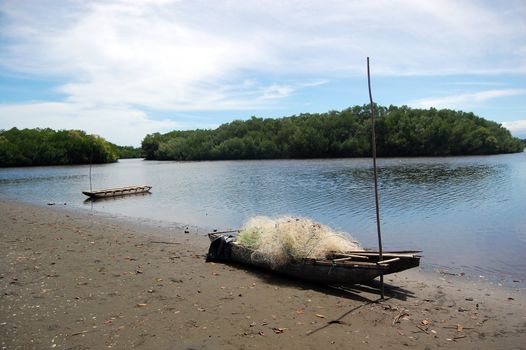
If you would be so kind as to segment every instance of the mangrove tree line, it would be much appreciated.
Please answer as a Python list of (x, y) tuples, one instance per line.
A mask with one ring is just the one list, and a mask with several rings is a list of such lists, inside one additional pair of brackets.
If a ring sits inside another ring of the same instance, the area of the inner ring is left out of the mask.
[(94, 163), (102, 163), (115, 162), (118, 158), (118, 154), (117, 147), (100, 137), (93, 135), (87, 135), (84, 131), (76, 130), (64, 130), (56, 131), (48, 128), (44, 129), (21, 129), (13, 128), (9, 130), (0, 130), (0, 166), (23, 166), (46, 165), (60, 165)]
[[(225, 124), (213, 130), (174, 131), (164, 134), (156, 133), (147, 135), (142, 142), (142, 148), (146, 159), (171, 160), (269, 159), (279, 158), (363, 157), (371, 155), (371, 119), (368, 105), (351, 107), (342, 111), (334, 111), (318, 114), (305, 114), (277, 119), (265, 119), (254, 117), (245, 121), (238, 120)], [(378, 115), (377, 124), (377, 149), (380, 156), (427, 156), (472, 155), (520, 152), (525, 148), (519, 139), (512, 137), (509, 131), (496, 122), (486, 120), (470, 113), (445, 109), (413, 109), (406, 106), (399, 107), (393, 106), (387, 107), (375, 106)]]

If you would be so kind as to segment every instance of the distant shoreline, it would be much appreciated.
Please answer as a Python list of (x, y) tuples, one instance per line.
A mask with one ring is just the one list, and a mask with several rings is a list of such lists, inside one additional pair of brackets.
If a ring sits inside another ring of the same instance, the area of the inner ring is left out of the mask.
[[(92, 164), (97, 166), (104, 165), (110, 165), (120, 161), (135, 160), (167, 162), (217, 162), (240, 161), (286, 161), (293, 160), (291, 161), (327, 160), (352, 160), (373, 159), (370, 157), (360, 157), (329, 157), (307, 158), (266, 158), (262, 159), (258, 158), (250, 159), (214, 159), (192, 160), (153, 159), (148, 159), (143, 157), (131, 158), (119, 158), (117, 161), (109, 163), (102, 163)], [(442, 155), (420, 156), (383, 156), (376, 158), (380, 160), (385, 159), (385, 160), (394, 159), (418, 159), (420, 158), (425, 159), (430, 158), (434, 159), (449, 158), (478, 157), (493, 157), (526, 152), (526, 147), (524, 150), (517, 152), (510, 153), (488, 154), (478, 155), (474, 154), (468, 155)], [(38, 165), (16, 166), (0, 166), (0, 169), (19, 168), (50, 167), (59, 167), (78, 166), (89, 165), (89, 163), (84, 163), (80, 164), (60, 164)]]

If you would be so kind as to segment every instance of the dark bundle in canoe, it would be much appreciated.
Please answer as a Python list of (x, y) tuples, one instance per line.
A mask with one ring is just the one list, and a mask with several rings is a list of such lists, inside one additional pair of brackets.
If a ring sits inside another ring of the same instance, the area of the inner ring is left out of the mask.
[(409, 251), (383, 252), (383, 260), (379, 262), (379, 252), (364, 250), (330, 254), (324, 259), (317, 259), (307, 258), (297, 259), (291, 258), (286, 264), (277, 266), (270, 264), (267, 260), (254, 258), (256, 252), (237, 243), (235, 236), (222, 233), (209, 233), (211, 242), (206, 261), (214, 261), (231, 262), (258, 267), (269, 270), (301, 280), (311, 282), (329, 285), (349, 285), (369, 282), (378, 276), (398, 272), (419, 266), (420, 256), (418, 251)]

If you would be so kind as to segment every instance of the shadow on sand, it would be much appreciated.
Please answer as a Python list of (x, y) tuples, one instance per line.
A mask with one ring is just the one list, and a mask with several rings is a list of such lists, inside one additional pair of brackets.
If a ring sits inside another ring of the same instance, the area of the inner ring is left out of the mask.
[[(276, 273), (262, 268), (234, 263), (224, 262), (222, 263), (242, 270), (260, 279), (269, 284), (277, 286), (286, 286), (306, 290), (311, 290), (330, 295), (353, 300), (365, 303), (374, 303), (380, 301), (380, 281), (373, 280), (366, 284), (334, 285), (326, 285), (307, 282)], [(388, 283), (384, 283), (385, 295), (386, 299), (406, 300), (414, 297), (414, 293), (408, 290)]]
[(305, 335), (309, 336), (323, 330), (333, 325), (349, 325), (344, 319), (358, 310), (367, 306), (387, 301), (393, 299), (404, 301), (414, 297), (414, 293), (408, 290), (388, 283), (384, 283), (384, 289), (385, 299), (382, 300), (380, 296), (380, 282), (375, 279), (366, 284), (357, 284), (342, 286), (320, 285), (299, 280), (256, 267), (234, 263), (224, 262), (224, 264), (240, 269), (260, 279), (266, 283), (277, 286), (285, 286), (305, 290), (309, 290), (355, 301), (359, 304), (344, 312), (337, 318), (329, 320), (319, 327), (310, 331)]

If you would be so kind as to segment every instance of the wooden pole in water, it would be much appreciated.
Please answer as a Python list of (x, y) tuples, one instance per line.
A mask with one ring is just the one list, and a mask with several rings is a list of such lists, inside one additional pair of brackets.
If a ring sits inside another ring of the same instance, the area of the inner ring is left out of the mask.
[(93, 144), (94, 143), (90, 142), (90, 159), (89, 174), (90, 188), (90, 192), (92, 192), (92, 167), (93, 149)]
[[(379, 249), (379, 261), (383, 261), (383, 254), (381, 234), (380, 216), (379, 207), (378, 180), (377, 170), (376, 155), (376, 144), (375, 125), (375, 121), (373, 101), (371, 87), (369, 57), (367, 57), (367, 67), (368, 87), (370, 103), (370, 109), (372, 121), (372, 149), (373, 161), (374, 183), (375, 196), (376, 216), (377, 230)], [(381, 299), (384, 299), (384, 284), (383, 273), (380, 274), (381, 294)]]

